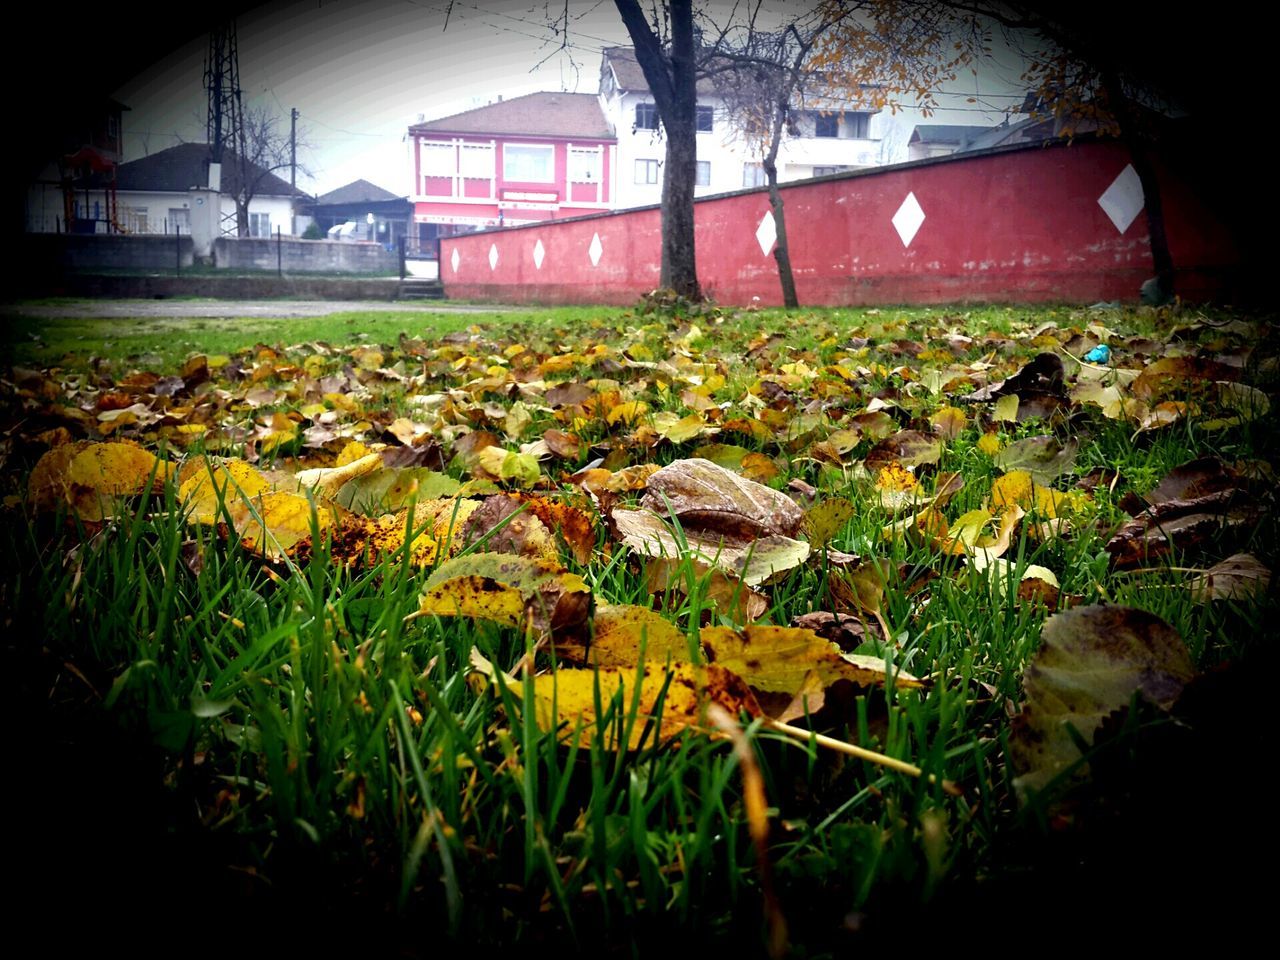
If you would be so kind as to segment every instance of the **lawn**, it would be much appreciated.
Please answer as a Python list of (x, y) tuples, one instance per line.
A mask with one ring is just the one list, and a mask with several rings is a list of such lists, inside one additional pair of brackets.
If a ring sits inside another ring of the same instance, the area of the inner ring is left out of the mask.
[(409, 954), (533, 945), (622, 954), (733, 946), (750, 955), (833, 956), (867, 944), (966, 943), (1035, 949), (1025, 936), (1098, 930), (1123, 918), (1135, 929), (1254, 922), (1262, 894), (1245, 873), (1268, 841), (1264, 774), (1274, 620), (1277, 336), (1267, 320), (1223, 311), (1037, 308), (740, 311), (654, 302), (631, 309), (583, 308), (496, 314), (367, 313), (288, 321), (6, 320), (2, 337), (3, 589), (12, 754), (8, 788), (24, 815), (21, 908), (64, 910), (150, 943), (162, 927), (271, 921), (281, 943), (356, 941)]

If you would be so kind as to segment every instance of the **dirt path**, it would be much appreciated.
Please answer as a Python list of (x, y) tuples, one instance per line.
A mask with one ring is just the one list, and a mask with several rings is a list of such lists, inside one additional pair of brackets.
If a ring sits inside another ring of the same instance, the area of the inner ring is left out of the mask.
[(20, 302), (0, 306), (0, 312), (38, 318), (234, 318), (238, 317), (283, 318), (315, 317), (347, 312), (445, 313), (489, 313), (510, 311), (512, 307), (454, 304), (438, 301), (319, 301), (285, 300), (86, 300), (57, 302)]

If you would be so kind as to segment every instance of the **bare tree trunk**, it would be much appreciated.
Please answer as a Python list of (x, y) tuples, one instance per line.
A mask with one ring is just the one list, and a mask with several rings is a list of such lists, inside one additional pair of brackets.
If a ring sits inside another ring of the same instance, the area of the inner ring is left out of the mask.
[(237, 237), (250, 237), (248, 209), (248, 202), (237, 198), (235, 202), (236, 212)]
[(637, 58), (654, 99), (667, 141), (661, 206), (662, 228), (661, 285), (690, 300), (699, 301), (702, 297), (696, 274), (694, 195), (696, 168), (696, 55), (693, 33), (692, 0), (671, 0), (669, 11), (671, 35), (670, 54), (665, 53), (637, 0), (615, 0), (615, 4), (632, 39)]
[(799, 306), (789, 252), (789, 248), (784, 215), (784, 205), (778, 186), (776, 162), (772, 156), (765, 158), (763, 165), (767, 178), (770, 203), (776, 231), (776, 239), (773, 254), (778, 267), (779, 278), (785, 307), (794, 308)]
[(1149, 295), (1144, 284), (1144, 299), (1149, 299), (1157, 305), (1168, 301), (1174, 296), (1175, 267), (1168, 243), (1160, 188), (1154, 165), (1143, 138), (1136, 125), (1137, 120), (1122, 87), (1120, 78), (1112, 69), (1103, 71), (1103, 81), (1108, 103), (1119, 125), (1121, 135), (1142, 188), (1152, 261), (1155, 272), (1155, 290)]

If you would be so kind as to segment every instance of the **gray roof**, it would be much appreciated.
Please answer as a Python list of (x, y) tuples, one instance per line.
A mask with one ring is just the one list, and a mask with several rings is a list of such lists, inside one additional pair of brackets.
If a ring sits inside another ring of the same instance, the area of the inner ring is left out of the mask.
[(946, 144), (956, 144), (962, 149), (972, 143), (978, 136), (990, 132), (992, 127), (988, 125), (981, 126), (937, 124), (920, 124), (915, 127), (910, 139), (912, 143), (920, 142)]
[[(117, 169), (116, 186), (118, 190), (146, 192), (185, 192), (191, 188), (207, 184), (207, 165), (209, 158), (209, 145), (202, 143), (186, 143), (160, 151), (147, 157), (121, 164)], [(293, 196), (304, 198), (308, 196), (304, 191), (294, 189), (286, 181), (255, 164), (250, 164), (250, 177), (258, 176), (256, 194), (260, 196)], [(223, 193), (235, 193), (238, 173), (234, 153), (228, 149), (224, 154), (222, 177)]]
[(442, 118), (412, 125), (408, 133), (500, 134), (558, 138), (575, 138), (613, 140), (614, 136), (595, 94), (539, 92), (505, 100)]
[(333, 205), (406, 199), (363, 179), (358, 179), (316, 198), (316, 203), (322, 205)]
[[(602, 52), (604, 66), (612, 69), (620, 90), (626, 92), (649, 93), (649, 87), (632, 47), (605, 47)], [(714, 96), (717, 92), (714, 82), (706, 77), (697, 80), (696, 91), (699, 95)]]

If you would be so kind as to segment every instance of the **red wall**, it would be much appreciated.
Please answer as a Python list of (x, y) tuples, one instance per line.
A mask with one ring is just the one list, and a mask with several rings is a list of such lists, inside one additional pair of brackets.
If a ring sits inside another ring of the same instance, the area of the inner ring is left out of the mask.
[[(1100, 141), (1036, 146), (920, 162), (785, 186), (782, 194), (799, 301), (817, 305), (907, 303), (1135, 300), (1141, 283), (1152, 275), (1145, 216), (1140, 213), (1121, 234), (1097, 201), (1130, 161), (1120, 143)], [(660, 213), (650, 208), (453, 237), (442, 241), (441, 276), (449, 297), (505, 302), (628, 304), (659, 285)], [(761, 251), (755, 232), (769, 207), (766, 191), (756, 189), (696, 203), (697, 267), (704, 292), (724, 304), (781, 303), (775, 259)], [(1215, 220), (1191, 184), (1160, 166), (1161, 191), (1180, 295), (1196, 301), (1222, 293), (1239, 258), (1229, 232)], [(907, 247), (891, 222), (909, 192), (914, 194), (926, 217)], [(594, 236), (599, 235), (602, 254), (594, 266), (588, 254)], [(540, 240), (544, 256), (539, 269), (533, 255)], [(490, 247), (497, 251), (496, 266), (490, 267)]]

